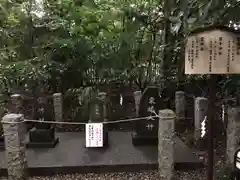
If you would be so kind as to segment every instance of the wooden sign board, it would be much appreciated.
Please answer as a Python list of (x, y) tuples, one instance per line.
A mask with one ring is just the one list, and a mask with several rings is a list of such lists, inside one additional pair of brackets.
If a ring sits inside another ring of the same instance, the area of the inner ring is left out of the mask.
[(220, 29), (215, 28), (215, 29), (204, 31), (197, 33), (195, 33), (188, 37), (185, 52), (185, 74), (240, 74), (240, 34), (233, 31), (226, 30)]

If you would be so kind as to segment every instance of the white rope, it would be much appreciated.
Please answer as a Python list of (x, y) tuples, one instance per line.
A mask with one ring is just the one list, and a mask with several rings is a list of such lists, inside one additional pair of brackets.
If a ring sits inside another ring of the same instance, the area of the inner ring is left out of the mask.
[[(51, 121), (34, 120), (26, 119), (24, 119), (24, 121), (18, 122), (2, 121), (3, 125), (4, 123), (7, 124), (17, 124), (27, 122), (46, 123), (44, 124), (57, 124), (74, 125), (85, 125), (89, 123), (73, 122), (67, 122), (61, 121), (63, 122)], [(112, 121), (108, 121), (98, 122), (101, 123), (106, 124), (121, 123), (126, 122), (137, 121), (145, 119), (145, 120), (151, 118), (155, 118), (157, 117), (161, 119), (173, 119), (177, 117), (175, 116), (171, 116), (169, 117), (156, 115), (154, 116), (149, 116), (136, 118), (124, 119)]]

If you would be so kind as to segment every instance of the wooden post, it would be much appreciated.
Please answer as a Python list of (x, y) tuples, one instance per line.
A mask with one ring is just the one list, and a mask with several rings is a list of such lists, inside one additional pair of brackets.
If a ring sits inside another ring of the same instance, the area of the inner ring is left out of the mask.
[(209, 85), (210, 90), (209, 93), (209, 104), (207, 120), (207, 124), (208, 142), (208, 169), (207, 167), (208, 180), (213, 180), (214, 178), (214, 157), (213, 134), (214, 120), (216, 113), (215, 103), (216, 101), (216, 93), (217, 81), (219, 76), (214, 74), (212, 74), (211, 76), (210, 74)]

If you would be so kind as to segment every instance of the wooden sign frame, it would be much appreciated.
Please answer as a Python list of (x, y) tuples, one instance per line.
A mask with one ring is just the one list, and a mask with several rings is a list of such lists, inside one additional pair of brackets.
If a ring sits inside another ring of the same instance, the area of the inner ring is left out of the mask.
[(221, 26), (223, 27), (210, 27), (198, 29), (192, 32), (187, 39), (185, 51), (185, 74), (240, 74), (240, 31), (235, 30), (231, 28)]

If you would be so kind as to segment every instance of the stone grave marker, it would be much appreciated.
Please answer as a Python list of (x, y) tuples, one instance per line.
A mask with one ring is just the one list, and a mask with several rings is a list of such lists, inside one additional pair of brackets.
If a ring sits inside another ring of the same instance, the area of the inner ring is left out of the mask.
[[(89, 123), (100, 123), (104, 122), (104, 105), (105, 107), (104, 101), (97, 97), (92, 100), (91, 99), (89, 106), (90, 104), (89, 110), (90, 108)], [(108, 144), (108, 135), (107, 126), (105, 125), (103, 125), (103, 147), (107, 146)]]
[[(55, 127), (53, 124), (45, 123), (36, 123), (35, 127), (32, 128), (29, 132), (29, 141), (30, 141), (28, 145), (29, 148), (51, 148), (55, 147), (59, 140), (59, 139), (55, 137)], [(48, 101), (46, 97), (39, 97), (37, 100), (37, 107), (35, 110), (35, 119), (41, 121), (52, 121), (54, 120), (53, 105), (49, 99)]]
[(164, 102), (162, 98), (160, 97), (158, 88), (154, 86), (149, 86), (144, 92), (142, 96), (140, 101), (139, 112), (139, 117), (148, 117), (144, 119), (137, 121), (134, 122), (134, 131), (132, 134), (132, 141), (134, 145), (157, 145), (158, 141), (158, 124), (159, 118), (157, 117), (153, 117), (158, 115), (159, 110), (164, 109)]

